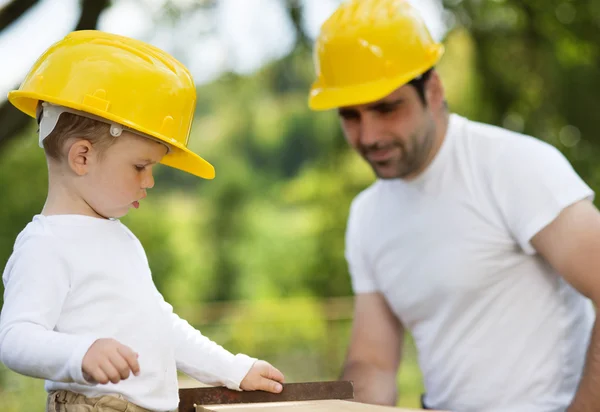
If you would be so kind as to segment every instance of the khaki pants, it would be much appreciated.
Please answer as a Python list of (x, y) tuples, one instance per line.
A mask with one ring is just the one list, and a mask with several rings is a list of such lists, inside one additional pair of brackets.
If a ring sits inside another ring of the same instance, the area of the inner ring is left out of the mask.
[(100, 397), (90, 398), (83, 395), (68, 391), (60, 390), (62, 391), (53, 391), (48, 394), (46, 412), (154, 412), (129, 402), (119, 395), (105, 395)]

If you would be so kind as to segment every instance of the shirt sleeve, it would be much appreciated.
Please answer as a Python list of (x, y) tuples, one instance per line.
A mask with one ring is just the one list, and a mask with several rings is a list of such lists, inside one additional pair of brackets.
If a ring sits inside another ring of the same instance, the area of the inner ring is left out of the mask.
[(83, 376), (82, 361), (89, 348), (96, 339), (92, 337), (78, 336), (61, 333), (54, 330), (70, 287), (68, 265), (55, 251), (50, 239), (30, 239), (15, 251), (8, 262), (3, 275), (3, 282), (5, 287), (4, 303), (0, 317), (0, 361), (13, 371), (29, 376), (60, 382), (73, 382), (83, 385), (92, 385)]
[(170, 317), (173, 328), (173, 339), (175, 343), (175, 354), (177, 365), (177, 369), (206, 384), (217, 386), (223, 385), (233, 390), (241, 390), (240, 386), (241, 382), (257, 360), (243, 354), (233, 354), (203, 335), (186, 321), (173, 312), (172, 306), (168, 304), (157, 290), (157, 296), (162, 306)]
[(491, 180), (491, 188), (498, 204), (505, 223), (524, 252), (531, 255), (536, 253), (530, 241), (538, 232), (549, 224), (560, 214), (563, 209), (583, 199), (594, 200), (594, 192), (575, 171), (563, 154), (553, 146), (540, 140), (525, 135), (516, 139), (515, 145), (508, 150), (498, 154), (499, 165), (494, 170), (494, 175)]
[[(172, 305), (167, 302), (155, 286), (155, 294), (162, 308), (167, 314), (172, 325), (173, 339), (175, 347), (176, 368), (203, 383), (215, 386), (225, 386), (230, 389), (240, 391), (241, 382), (257, 360), (243, 354), (233, 354), (203, 335), (186, 321), (174, 313)], [(135, 241), (141, 258), (149, 265), (148, 259), (141, 243), (133, 233), (126, 228)]]
[(345, 255), (350, 275), (354, 294), (375, 292), (377, 289), (368, 261), (365, 256), (365, 251), (363, 247), (365, 234), (361, 232), (361, 223), (364, 218), (361, 207), (363, 199), (360, 195), (352, 203), (349, 214), (345, 240)]

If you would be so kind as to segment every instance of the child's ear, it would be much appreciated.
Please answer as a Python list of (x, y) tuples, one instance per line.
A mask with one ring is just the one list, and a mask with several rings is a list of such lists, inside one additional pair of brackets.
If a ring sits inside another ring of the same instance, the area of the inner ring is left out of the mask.
[(93, 149), (91, 143), (87, 140), (81, 139), (72, 144), (68, 152), (68, 162), (71, 169), (79, 176), (83, 176), (87, 174), (89, 170), (90, 162), (92, 161)]

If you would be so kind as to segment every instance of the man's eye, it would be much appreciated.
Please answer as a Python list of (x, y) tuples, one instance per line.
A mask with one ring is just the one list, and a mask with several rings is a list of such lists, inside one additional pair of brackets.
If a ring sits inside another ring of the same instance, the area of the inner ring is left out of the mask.
[(352, 112), (340, 111), (339, 114), (340, 117), (345, 120), (355, 120), (359, 118), (359, 117), (358, 113), (354, 112)]
[(386, 106), (381, 106), (376, 110), (380, 113), (388, 113), (393, 112), (396, 108), (398, 106), (392, 105), (384, 105)]

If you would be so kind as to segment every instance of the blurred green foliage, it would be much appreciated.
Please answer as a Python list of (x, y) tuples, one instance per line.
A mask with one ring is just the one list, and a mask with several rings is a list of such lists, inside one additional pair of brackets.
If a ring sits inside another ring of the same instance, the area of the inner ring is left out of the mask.
[[(197, 113), (190, 146), (214, 164), (218, 173), (214, 181), (203, 181), (167, 167), (157, 167), (156, 186), (140, 208), (123, 219), (145, 246), (157, 285), (176, 310), (207, 335), (229, 349), (268, 359), (285, 372), (289, 381), (337, 379), (345, 352), (351, 317), (351, 289), (343, 254), (344, 233), (349, 204), (354, 196), (374, 180), (370, 169), (348, 148), (341, 133), (335, 113), (311, 113), (307, 107), (307, 92), (314, 77), (310, 50), (300, 43), (290, 55), (245, 78), (228, 73), (214, 82), (199, 87)], [(600, 3), (553, 0), (498, 0), (483, 2), (475, 0), (445, 0), (455, 26), (445, 40), (446, 54), (439, 66), (451, 110), (476, 120), (486, 121), (547, 140), (565, 153), (576, 169), (595, 190), (600, 189), (600, 168), (597, 162), (600, 146), (595, 115), (599, 112), (600, 68)], [(47, 168), (32, 125), (21, 137), (14, 139), (0, 151), (0, 267), (4, 267), (18, 233), (44, 205)], [(41, 382), (0, 369), (0, 396), (3, 412), (38, 411), (45, 400)], [(417, 407), (422, 385), (414, 350), (409, 338), (400, 378), (401, 405)]]

